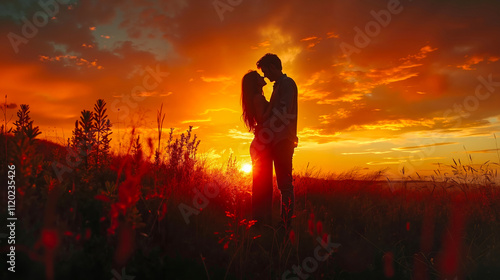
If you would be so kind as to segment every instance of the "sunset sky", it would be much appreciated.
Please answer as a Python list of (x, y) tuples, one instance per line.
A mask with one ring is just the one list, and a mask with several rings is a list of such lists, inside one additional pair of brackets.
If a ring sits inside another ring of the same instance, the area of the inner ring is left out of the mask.
[[(165, 138), (171, 126), (180, 133), (192, 126), (201, 142), (199, 152), (218, 162), (226, 161), (232, 151), (241, 164), (250, 162), (249, 145), (253, 136), (245, 127), (241, 118), (240, 92), (241, 79), (248, 70), (256, 69), (256, 61), (266, 53), (275, 53), (283, 60), (283, 72), (295, 80), (299, 91), (298, 147), (294, 157), (294, 170), (303, 171), (308, 165), (326, 172), (338, 173), (356, 168), (371, 170), (390, 168), (389, 174), (395, 175), (404, 166), (407, 171), (428, 174), (440, 164), (451, 164), (453, 158), (466, 161), (468, 153), (476, 164), (500, 160), (497, 145), (500, 135), (500, 1), (431, 1), (408, 0), (400, 1), (319, 1), (200, 0), (140, 1), (136, 0), (76, 1), (38, 1), (17, 0), (0, 2), (0, 103), (16, 104), (17, 108), (6, 110), (10, 127), (20, 104), (30, 104), (32, 117), (43, 133), (40, 138), (62, 143), (68, 138), (83, 109), (91, 110), (97, 99), (105, 99), (113, 126), (113, 142), (127, 146), (127, 130), (135, 126), (142, 135), (156, 137), (156, 111), (163, 102)], [(269, 100), (273, 84), (267, 80), (265, 95)]]

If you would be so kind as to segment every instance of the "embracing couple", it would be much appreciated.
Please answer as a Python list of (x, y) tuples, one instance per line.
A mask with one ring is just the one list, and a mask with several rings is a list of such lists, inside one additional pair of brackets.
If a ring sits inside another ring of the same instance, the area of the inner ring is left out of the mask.
[[(252, 190), (252, 209), (253, 219), (257, 220), (257, 224), (264, 225), (272, 225), (273, 170), (273, 162), (278, 186), (281, 193), (281, 220), (279, 225), (289, 229), (291, 225), (291, 220), (294, 210), (295, 200), (292, 173), (292, 161), (294, 150), (298, 143), (297, 132), (297, 99), (298, 91), (294, 80), (282, 72), (282, 64), (277, 55), (268, 53), (257, 62), (257, 67), (263, 72), (264, 78), (256, 71), (250, 71), (243, 77), (241, 98), (243, 112), (242, 116), (246, 126), (255, 135), (250, 147), (250, 153), (252, 160), (253, 185)], [(269, 102), (263, 94), (263, 88), (266, 84), (264, 77), (274, 83), (273, 92)]]

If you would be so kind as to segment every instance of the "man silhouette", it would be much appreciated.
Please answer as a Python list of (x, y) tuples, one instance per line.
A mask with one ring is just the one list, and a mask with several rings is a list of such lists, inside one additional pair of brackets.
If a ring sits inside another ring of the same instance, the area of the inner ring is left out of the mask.
[(294, 207), (295, 200), (292, 173), (292, 161), (294, 150), (298, 143), (297, 132), (297, 101), (298, 91), (294, 80), (282, 72), (282, 65), (281, 61), (276, 54), (267, 53), (257, 62), (257, 66), (271, 82), (274, 82), (273, 91), (270, 101), (271, 113), (265, 124), (268, 129), (268, 140), (263, 142), (267, 143), (270, 149), (276, 175), (278, 187), (281, 193), (281, 224), (286, 228), (290, 228)]

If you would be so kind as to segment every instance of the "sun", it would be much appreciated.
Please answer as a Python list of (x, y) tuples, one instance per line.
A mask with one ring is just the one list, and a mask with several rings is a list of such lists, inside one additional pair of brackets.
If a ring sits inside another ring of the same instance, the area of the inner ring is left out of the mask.
[(252, 165), (250, 164), (244, 164), (241, 169), (241, 171), (243, 171), (245, 173), (250, 173), (252, 170)]

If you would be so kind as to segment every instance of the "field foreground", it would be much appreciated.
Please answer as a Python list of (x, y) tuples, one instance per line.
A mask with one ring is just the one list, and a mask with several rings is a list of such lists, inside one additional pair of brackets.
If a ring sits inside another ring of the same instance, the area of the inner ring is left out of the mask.
[[(98, 169), (76, 167), (62, 175), (54, 165), (64, 161), (66, 155), (60, 147), (43, 156), (38, 165), (17, 162), (15, 253), (15, 274), (7, 270), (10, 247), (2, 241), (2, 279), (314, 279), (500, 279), (500, 190), (492, 180), (472, 180), (461, 173), (445, 180), (412, 181), (408, 177), (396, 182), (385, 180), (382, 172), (367, 176), (354, 172), (331, 179), (312, 178), (308, 172), (295, 174), (296, 207), (291, 229), (279, 228), (279, 193), (275, 185), (274, 198), (273, 226), (258, 226), (251, 218), (251, 176), (242, 174), (231, 159), (222, 168), (208, 168), (203, 162), (178, 159), (174, 165), (171, 160), (149, 160), (137, 150), (129, 156), (113, 156), (108, 164)], [(2, 192), (2, 205), (7, 205), (6, 193)], [(486, 178), (489, 173), (482, 173), (472, 178)], [(7, 213), (2, 211), (2, 220), (7, 221)]]

